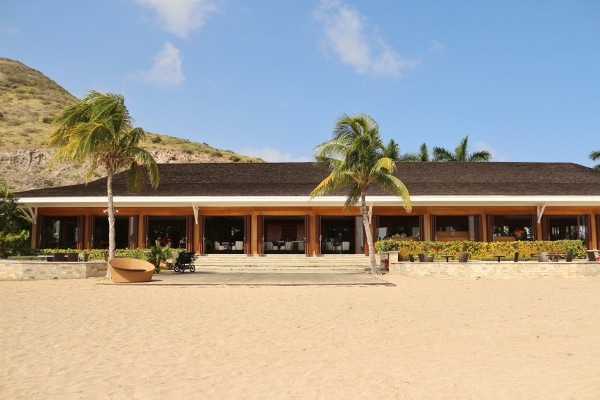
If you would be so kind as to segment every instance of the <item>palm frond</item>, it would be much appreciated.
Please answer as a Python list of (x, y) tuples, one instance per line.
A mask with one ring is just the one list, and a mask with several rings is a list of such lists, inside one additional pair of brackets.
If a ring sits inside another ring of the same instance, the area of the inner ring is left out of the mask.
[(402, 181), (393, 175), (389, 174), (383, 174), (378, 176), (377, 183), (381, 188), (394, 194), (402, 199), (402, 203), (405, 210), (410, 213), (412, 210), (412, 205), (408, 189)]
[(598, 151), (593, 151), (589, 154), (589, 158), (594, 161), (600, 160), (600, 150), (596, 150)]
[(433, 160), (436, 161), (456, 161), (454, 155), (447, 150), (443, 148), (438, 147), (434, 147), (432, 151), (433, 155)]
[(478, 151), (480, 152), (476, 152), (469, 155), (466, 161), (473, 162), (486, 162), (490, 160), (491, 159), (491, 155), (492, 154), (487, 151)]

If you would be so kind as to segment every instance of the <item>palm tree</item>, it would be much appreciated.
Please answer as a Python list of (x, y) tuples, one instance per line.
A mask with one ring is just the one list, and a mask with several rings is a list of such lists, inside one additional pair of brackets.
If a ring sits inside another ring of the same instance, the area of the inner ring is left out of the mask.
[(478, 162), (489, 161), (491, 158), (491, 154), (486, 151), (481, 151), (469, 154), (467, 151), (468, 143), (468, 136), (466, 136), (455, 149), (454, 154), (446, 149), (438, 147), (434, 147), (433, 151), (434, 161), (444, 161), (467, 162)]
[(107, 176), (107, 189), (109, 233), (109, 260), (115, 257), (115, 212), (113, 200), (113, 176), (119, 172), (128, 170), (128, 188), (133, 191), (140, 191), (144, 184), (143, 166), (147, 169), (151, 184), (155, 189), (159, 183), (158, 166), (150, 153), (138, 146), (145, 136), (143, 128), (133, 128), (133, 121), (125, 105), (123, 96), (109, 93), (105, 94), (92, 90), (84, 99), (60, 111), (52, 120), (55, 127), (48, 140), (48, 146), (57, 149), (50, 161), (49, 165), (55, 165), (61, 162), (77, 162), (88, 161), (90, 165), (86, 177), (87, 181), (93, 176), (98, 167), (103, 167)]
[(352, 117), (342, 113), (335, 125), (332, 139), (319, 145), (315, 148), (316, 158), (318, 163), (328, 168), (331, 172), (310, 194), (311, 198), (344, 188), (350, 188), (344, 207), (348, 209), (360, 202), (360, 211), (362, 216), (364, 229), (368, 245), (372, 274), (378, 274), (372, 235), (370, 214), (367, 209), (366, 194), (371, 184), (376, 184), (402, 198), (404, 209), (409, 213), (412, 207), (408, 190), (402, 181), (393, 175), (396, 168), (395, 161), (386, 156), (386, 148), (381, 140), (377, 123), (369, 116), (363, 113)]
[(384, 150), (384, 154), (387, 158), (388, 157), (394, 161), (399, 161), (401, 157), (400, 152), (400, 150), (398, 144), (393, 140), (395, 139), (391, 139), (388, 144), (385, 148)]
[(414, 162), (426, 162), (430, 161), (430, 154), (427, 147), (426, 143), (424, 143), (420, 146), (420, 150), (419, 153), (407, 153), (401, 156), (399, 160), (399, 161)]
[(8, 183), (5, 179), (0, 178), (0, 257), (6, 257), (12, 255), (25, 254), (30, 249), (29, 222), (27, 215), (22, 209), (18, 207), (18, 199), (10, 190)]
[(26, 213), (20, 208), (18, 208), (18, 199), (10, 189), (8, 182), (4, 178), (0, 178), (0, 228), (0, 238), (2, 233), (17, 233), (27, 228), (28, 222)]
[[(600, 160), (600, 151), (594, 151), (590, 153), (589, 157), (592, 161), (596, 161)], [(594, 169), (596, 169), (600, 170), (600, 164), (598, 164), (594, 166)]]

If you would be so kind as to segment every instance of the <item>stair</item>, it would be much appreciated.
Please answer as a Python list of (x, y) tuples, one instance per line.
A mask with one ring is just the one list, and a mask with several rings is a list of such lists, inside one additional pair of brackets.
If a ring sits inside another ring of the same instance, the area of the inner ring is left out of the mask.
[(283, 271), (306, 272), (362, 272), (370, 270), (370, 262), (369, 257), (361, 254), (347, 254), (337, 255), (329, 254), (317, 256), (307, 256), (303, 254), (279, 254), (257, 255), (233, 254), (210, 254), (206, 255), (197, 255), (195, 259), (194, 264), (197, 270), (240, 271)]

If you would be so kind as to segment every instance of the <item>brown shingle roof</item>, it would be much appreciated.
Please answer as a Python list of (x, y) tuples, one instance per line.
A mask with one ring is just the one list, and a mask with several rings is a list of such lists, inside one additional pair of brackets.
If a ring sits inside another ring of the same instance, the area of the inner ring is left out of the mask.
[[(600, 171), (571, 163), (497, 162), (465, 163), (457, 162), (398, 162), (397, 175), (407, 186), (411, 195), (600, 195)], [(200, 164), (159, 164), (160, 186), (155, 190), (148, 185), (139, 193), (131, 193), (127, 190), (125, 173), (118, 174), (114, 181), (114, 194), (120, 196), (134, 195), (139, 196), (307, 196), (328, 173), (311, 163), (204, 163)], [(81, 197), (106, 195), (106, 177), (86, 184), (34, 190), (18, 193), (18, 197)], [(388, 194), (374, 186), (368, 194), (375, 195)]]

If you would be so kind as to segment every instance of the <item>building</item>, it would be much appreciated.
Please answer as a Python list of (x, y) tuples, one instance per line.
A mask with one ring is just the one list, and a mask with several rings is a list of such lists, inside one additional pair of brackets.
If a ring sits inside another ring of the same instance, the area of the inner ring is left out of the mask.
[[(346, 192), (311, 199), (309, 194), (328, 173), (311, 163), (209, 163), (205, 164), (159, 164), (160, 184), (156, 191), (148, 184), (140, 193), (128, 193), (125, 174), (116, 175), (114, 182), (114, 202), (116, 210), (116, 248), (143, 248), (153, 246), (156, 240), (174, 247), (182, 246), (199, 253), (234, 252), (256, 255), (272, 252), (318, 254), (331, 252), (364, 253), (366, 246), (359, 209), (343, 210)], [(473, 240), (484, 241), (581, 239), (587, 248), (598, 248), (600, 223), (600, 171), (570, 163), (491, 162), (475, 163), (441, 162), (398, 163), (396, 175), (408, 186), (413, 206), (411, 214), (404, 211), (400, 199), (372, 186), (367, 195), (376, 239), (393, 236), (408, 240)], [(32, 248), (108, 248), (106, 182), (104, 178), (86, 184), (34, 190), (18, 193), (20, 203), (32, 220)]]

